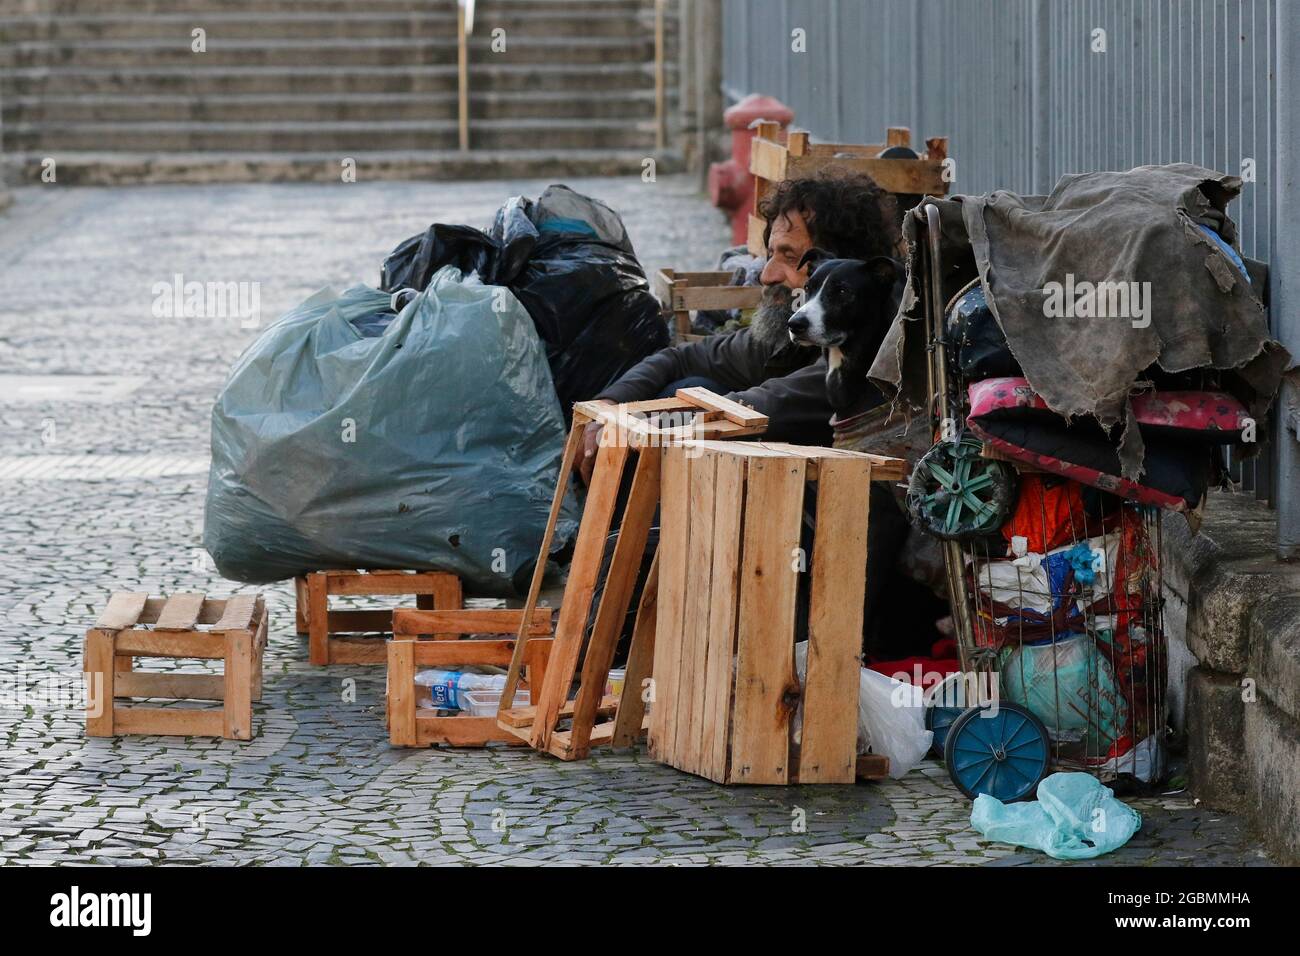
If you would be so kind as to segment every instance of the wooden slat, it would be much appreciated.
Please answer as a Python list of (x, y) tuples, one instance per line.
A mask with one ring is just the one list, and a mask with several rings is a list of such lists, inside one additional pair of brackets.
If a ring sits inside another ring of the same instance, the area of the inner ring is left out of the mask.
[(749, 462), (740, 586), (734, 716), (730, 780), (739, 783), (785, 784), (789, 775), (789, 726), (800, 689), (794, 670), (791, 637), (794, 629), (797, 576), (792, 563), (799, 543), (804, 485), (804, 461), (798, 458), (780, 459), (753, 458)]
[(689, 470), (688, 447), (672, 447), (663, 450), (661, 473), (661, 490), (659, 565), (659, 592), (657, 602), (655, 650), (653, 660), (653, 704), (650, 714), (649, 748), (652, 755), (659, 762), (673, 764), (676, 758), (677, 685), (681, 659), (688, 575), (687, 558), (690, 530), (690, 511), (688, 493)]
[(330, 637), (327, 642), (328, 664), (383, 664), (386, 660), (386, 639), (381, 637), (364, 638), (340, 637)]
[(757, 137), (752, 139), (749, 170), (751, 174), (774, 183), (784, 181), (787, 177), (787, 169), (789, 161), (789, 152), (783, 145)]
[(373, 572), (336, 577), (326, 576), (328, 594), (343, 596), (368, 596), (436, 594), (445, 586), (444, 577), (455, 578), (447, 572), (426, 572), (412, 573), (392, 571), (388, 572)]
[(395, 746), (413, 746), (417, 745), (415, 687), (414, 683), (416, 642), (394, 640), (387, 644), (387, 680), (386, 709), (390, 743)]
[(223, 736), (224, 724), (223, 710), (217, 709), (197, 709), (134, 707), (121, 707), (114, 710), (114, 726), (116, 734), (140, 734), (178, 736)]
[[(392, 624), (394, 636), (442, 633), (451, 635), (483, 633), (488, 634), (517, 634), (525, 620), (522, 609), (484, 609), (436, 610), (432, 611), (400, 608), (393, 611)], [(551, 631), (552, 607), (535, 607), (529, 618), (530, 622), (525, 631), (525, 635), (548, 635)]]
[(258, 594), (245, 594), (231, 596), (226, 601), (220, 617), (212, 627), (213, 632), (222, 632), (234, 630), (248, 630), (252, 627)]
[(115, 697), (128, 697), (183, 699), (220, 701), (224, 699), (224, 675), (173, 673), (154, 673), (134, 671), (117, 673), (115, 680)]
[(946, 195), (950, 185), (944, 180), (942, 164), (931, 160), (843, 158), (814, 157), (790, 158), (788, 165), (787, 179), (801, 179), (814, 177), (829, 168), (842, 168), (871, 177), (884, 191), (891, 193), (917, 195)]
[(230, 631), (225, 636), (227, 647), (224, 674), (223, 736), (228, 739), (247, 740), (252, 739), (252, 677), (253, 635), (245, 631)]
[[(507, 727), (514, 729), (530, 727), (536, 722), (537, 706), (521, 706), (498, 711), (497, 721)], [(596, 713), (600, 716), (612, 716), (618, 707), (618, 697), (611, 695), (601, 697)], [(575, 701), (568, 699), (560, 709), (559, 718), (568, 718), (574, 716)]]
[(535, 749), (546, 750), (560, 708), (564, 702), (574, 677), (602, 559), (629, 449), (622, 442), (603, 446), (599, 449), (578, 534), (548, 668), (538, 707), (538, 715), (532, 729), (532, 744)]
[(154, 631), (165, 631), (178, 632), (192, 630), (198, 619), (204, 600), (204, 595), (200, 593), (183, 593), (169, 596), (154, 626)]
[(132, 627), (138, 622), (145, 607), (148, 596), (143, 594), (119, 592), (113, 594), (104, 610), (99, 616), (94, 626), (101, 631), (114, 631)]
[(907, 462), (902, 459), (847, 450), (824, 447), (801, 446), (788, 443), (770, 442), (752, 442), (747, 444), (760, 446), (787, 454), (796, 454), (808, 460), (807, 481), (816, 480), (818, 464), (821, 460), (829, 458), (857, 460), (868, 462), (872, 465), (872, 480), (883, 481), (897, 481), (907, 479), (909, 472)]
[(716, 458), (714, 532), (712, 559), (712, 580), (708, 635), (708, 655), (704, 678), (707, 704), (701, 742), (702, 774), (720, 783), (726, 780), (729, 752), (733, 671), (735, 657), (741, 547), (743, 529), (745, 458), (720, 453)]
[(114, 635), (109, 631), (102, 631), (96, 628), (88, 631), (85, 639), (83, 667), (90, 685), (87, 697), (86, 722), (86, 735), (106, 737), (114, 734), (114, 707), (113, 700), (115, 692)]
[(807, 668), (803, 696), (803, 716), (799, 770), (800, 783), (851, 783), (855, 776), (857, 709), (864, 595), (867, 566), (868, 505), (872, 467), (870, 461), (823, 459), (816, 503), (816, 532), (812, 557)]
[(726, 420), (748, 427), (765, 426), (768, 422), (767, 416), (756, 410), (701, 387), (677, 389), (676, 397), (699, 407), (720, 412)]
[(225, 644), (222, 636), (204, 632), (162, 632), (155, 630), (132, 629), (118, 632), (114, 643), (115, 653), (119, 656), (160, 657), (188, 657), (204, 659), (223, 659), (225, 654)]
[(749, 252), (753, 255), (762, 257), (767, 255), (766, 245), (764, 241), (764, 235), (766, 231), (766, 220), (750, 213), (748, 221), (746, 246)]
[(572, 752), (576, 759), (585, 755), (597, 705), (602, 697), (619, 638), (624, 624), (644, 555), (649, 532), (660, 498), (660, 449), (648, 448), (639, 452), (618, 535), (606, 575), (601, 598), (585, 653), (571, 731)]
[(878, 780), (886, 778), (889, 772), (889, 760), (887, 756), (872, 754), (864, 754), (856, 758), (855, 774), (857, 779), (868, 780)]
[[(446, 641), (405, 641), (397, 640), (391, 643), (410, 644), (414, 647), (414, 663), (421, 667), (443, 667), (469, 664), (504, 667), (510, 663), (515, 643), (515, 638), (505, 639), (477, 639)], [(548, 651), (553, 638), (530, 638), (524, 660), (537, 659), (538, 654)]]
[(754, 309), (760, 304), (763, 290), (761, 286), (741, 286), (725, 284), (714, 287), (686, 287), (674, 289), (669, 304), (673, 310), (715, 310)]
[(571, 428), (565, 445), (549, 512), (527, 596), (522, 609), (515, 653), (508, 668), (507, 677), (500, 704), (503, 708), (511, 705), (518, 686), (523, 665), (524, 639), (527, 635), (526, 626), (537, 606), (555, 529), (573, 470), (577, 463), (577, 456), (582, 444), (585, 427), (584, 418), (575, 407)]
[(490, 716), (443, 716), (417, 711), (414, 720), (415, 746), (440, 745), (458, 747), (480, 747), (493, 742), (500, 742), (519, 746), (527, 743), (516, 735), (499, 727), (495, 718)]
[(656, 637), (659, 553), (656, 549), (638, 605), (625, 673), (624, 685), (615, 716), (611, 746), (622, 748), (633, 746), (640, 734), (646, 710), (646, 703), (643, 698), (643, 681), (651, 677)]
[(701, 773), (702, 764), (701, 753), (706, 721), (706, 672), (709, 640), (710, 580), (713, 558), (714, 479), (718, 454), (706, 453), (690, 462), (687, 494), (690, 511), (690, 533), (687, 555), (690, 582), (687, 588), (677, 700), (676, 748), (679, 762), (673, 765), (692, 773)]

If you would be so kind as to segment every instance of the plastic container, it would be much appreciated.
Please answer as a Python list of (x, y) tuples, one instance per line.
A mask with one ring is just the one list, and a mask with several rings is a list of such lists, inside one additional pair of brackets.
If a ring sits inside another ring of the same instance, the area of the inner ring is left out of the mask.
[(605, 695), (621, 696), (625, 681), (625, 668), (610, 669), (606, 687)]
[(498, 700), (505, 687), (506, 675), (488, 675), (464, 671), (427, 669), (417, 673), (414, 679), (416, 684), (428, 687), (430, 691), (430, 700), (426, 707), (452, 710), (463, 709), (465, 695), (479, 690), (489, 696), (494, 695)]
[[(468, 716), (485, 717), (494, 716), (498, 713), (501, 689), (495, 691), (475, 690), (465, 692), (462, 696), (462, 712)], [(516, 691), (513, 707), (524, 707), (529, 705), (529, 696), (527, 691)]]

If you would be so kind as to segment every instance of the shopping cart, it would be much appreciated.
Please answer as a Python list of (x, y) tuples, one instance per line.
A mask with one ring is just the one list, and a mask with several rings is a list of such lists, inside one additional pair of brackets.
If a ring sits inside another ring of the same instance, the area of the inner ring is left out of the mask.
[(908, 508), (914, 525), (941, 540), (961, 670), (933, 686), (927, 693), (927, 724), (955, 785), (970, 798), (986, 793), (1005, 802), (1032, 797), (1040, 780), (1054, 769), (1084, 770), (1112, 783), (1119, 777), (1151, 785), (1163, 776), (1165, 738), (1165, 655), (1160, 564), (1161, 510), (1003, 459), (968, 426), (968, 388), (955, 357), (953, 312), (978, 279), (943, 303), (939, 209), (929, 202), (918, 213), (923, 249), (929, 408), (936, 441), (915, 465), (908, 487)]

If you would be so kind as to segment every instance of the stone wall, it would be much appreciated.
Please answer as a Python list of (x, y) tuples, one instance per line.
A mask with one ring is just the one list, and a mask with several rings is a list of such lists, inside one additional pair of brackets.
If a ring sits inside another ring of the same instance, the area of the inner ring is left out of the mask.
[(1244, 813), (1270, 850), (1290, 862), (1300, 862), (1300, 566), (1279, 563), (1274, 556), (1276, 517), (1265, 505), (1245, 495), (1213, 493), (1199, 534), (1193, 536), (1185, 520), (1175, 515), (1164, 522), (1164, 565), (1170, 669), (1169, 690), (1173, 726), (1185, 736), (1193, 795), (1208, 807)]

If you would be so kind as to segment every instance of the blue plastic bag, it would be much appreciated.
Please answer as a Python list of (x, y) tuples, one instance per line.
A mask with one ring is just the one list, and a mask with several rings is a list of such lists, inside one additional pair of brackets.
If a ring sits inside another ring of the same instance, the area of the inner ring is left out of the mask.
[(1059, 772), (1046, 777), (1038, 786), (1036, 801), (1006, 804), (988, 795), (977, 796), (972, 810), (971, 826), (989, 839), (1040, 850), (1055, 859), (1072, 860), (1094, 858), (1124, 845), (1141, 826), (1140, 814), (1115, 798), (1113, 791), (1088, 774)]

